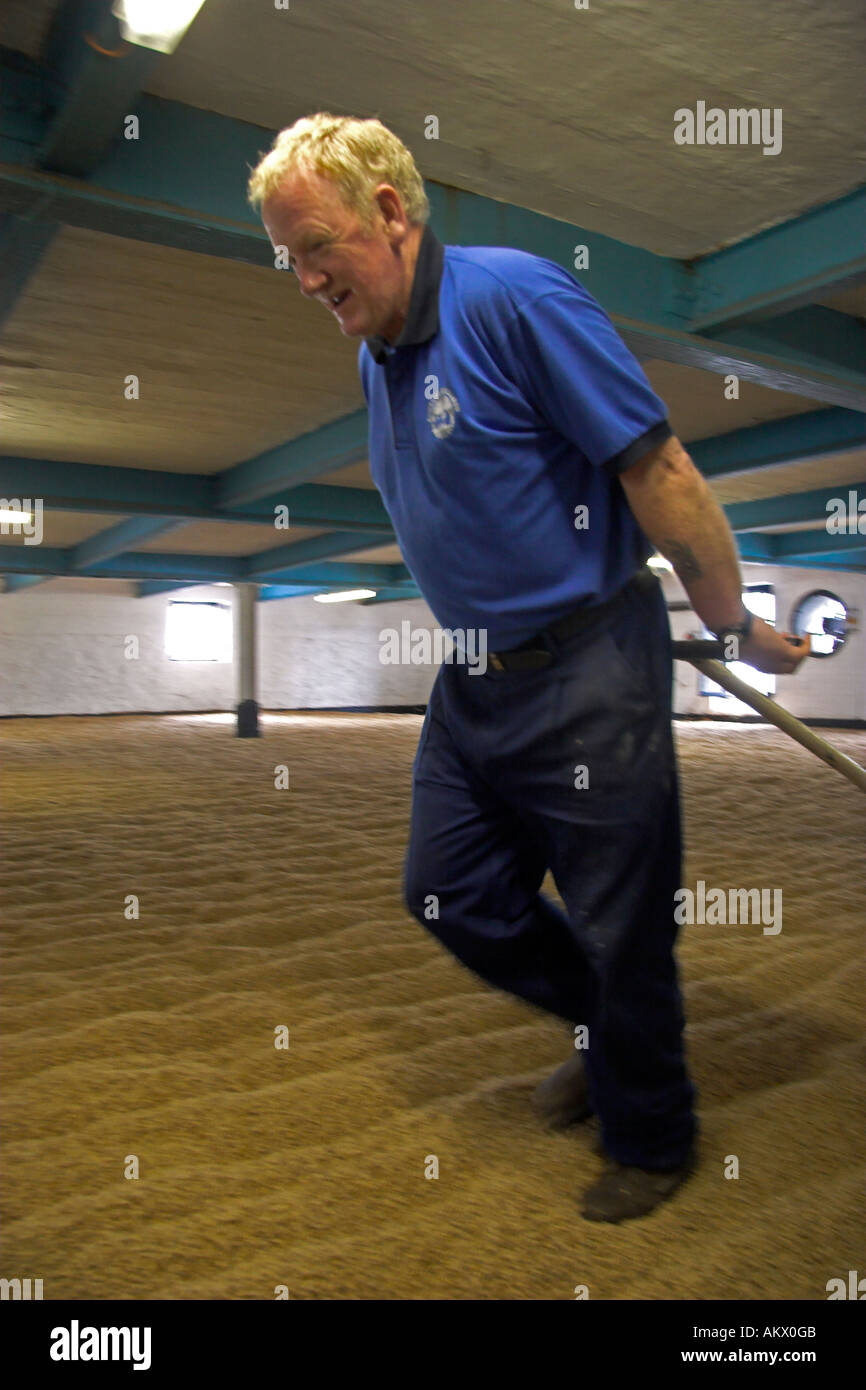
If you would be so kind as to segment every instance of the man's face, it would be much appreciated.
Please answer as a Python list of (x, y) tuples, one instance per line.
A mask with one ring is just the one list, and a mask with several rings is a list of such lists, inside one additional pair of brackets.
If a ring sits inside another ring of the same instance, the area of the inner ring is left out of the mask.
[(303, 295), (317, 299), (334, 314), (345, 336), (381, 335), (393, 340), (399, 333), (407, 310), (410, 287), (406, 283), (406, 263), (400, 252), (409, 229), (397, 195), (386, 185), (380, 186), (388, 191), (377, 200), (374, 227), (366, 231), (358, 215), (344, 204), (336, 187), (322, 176), (295, 171), (262, 205), (262, 221), (274, 247), (286, 247)]

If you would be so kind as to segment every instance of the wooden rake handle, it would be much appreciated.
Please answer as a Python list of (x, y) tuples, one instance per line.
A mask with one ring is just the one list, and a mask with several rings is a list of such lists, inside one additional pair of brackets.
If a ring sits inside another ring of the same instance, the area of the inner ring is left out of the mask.
[(674, 658), (688, 660), (707, 677), (728, 691), (842, 775), (866, 794), (866, 769), (834, 747), (777, 703), (754, 689), (732, 673), (721, 661), (713, 658), (721, 656), (724, 650), (722, 641), (696, 640), (672, 642)]

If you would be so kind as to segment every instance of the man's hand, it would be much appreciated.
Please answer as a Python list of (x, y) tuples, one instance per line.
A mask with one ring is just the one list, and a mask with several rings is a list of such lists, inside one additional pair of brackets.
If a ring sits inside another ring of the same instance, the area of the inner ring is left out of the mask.
[(786, 675), (793, 674), (811, 650), (809, 638), (794, 638), (792, 634), (780, 633), (758, 617), (754, 617), (748, 639), (740, 640), (736, 659), (753, 666), (764, 673)]

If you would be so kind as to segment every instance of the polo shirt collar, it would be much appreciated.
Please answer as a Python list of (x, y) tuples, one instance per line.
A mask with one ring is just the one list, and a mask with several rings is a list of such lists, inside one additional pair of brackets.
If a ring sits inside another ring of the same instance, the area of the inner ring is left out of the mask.
[(444, 247), (432, 230), (429, 224), (425, 224), (416, 262), (407, 317), (401, 333), (392, 346), (381, 336), (366, 338), (366, 345), (377, 364), (382, 365), (390, 354), (398, 348), (426, 342), (439, 331), (439, 292), (444, 265)]

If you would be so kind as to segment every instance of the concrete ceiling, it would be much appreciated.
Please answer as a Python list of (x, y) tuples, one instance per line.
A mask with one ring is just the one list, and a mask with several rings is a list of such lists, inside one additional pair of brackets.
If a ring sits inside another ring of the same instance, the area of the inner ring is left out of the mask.
[[(61, 230), (23, 290), (0, 338), (0, 362), (4, 377), (3, 452), (153, 470), (213, 473), (365, 405), (357, 373), (357, 343), (343, 338), (324, 309), (300, 296), (294, 277), (179, 250), (68, 227)], [(650, 361), (643, 365), (653, 387), (668, 404), (673, 428), (685, 442), (817, 408), (814, 400), (742, 381), (738, 400), (726, 400), (723, 377), (673, 363)], [(366, 462), (320, 476), (321, 483), (373, 487)], [(128, 374), (139, 377), (139, 400), (126, 400), (123, 387)]]
[[(841, 195), (862, 180), (866, 140), (866, 30), (862, 0), (727, 0), (721, 5), (682, 0), (594, 0), (585, 11), (564, 0), (441, 0), (431, 5), (389, 0), (359, 6), (356, 0), (294, 1), (288, 9), (236, 0), (208, 0), (180, 46), (144, 90), (275, 130), (314, 110), (383, 117), (411, 147), (424, 176), (546, 213), (669, 256), (693, 257)], [(674, 111), (701, 101), (724, 108), (782, 109), (782, 153), (768, 157), (756, 146), (681, 146), (673, 143)], [(6, 17), (3, 42), (35, 56), (54, 7), (52, 0), (13, 0)], [(439, 139), (425, 139), (425, 120), (432, 114), (439, 119)]]
[[(22, 292), (0, 336), (0, 360), (6, 385), (2, 452), (159, 470), (212, 473), (365, 404), (357, 373), (357, 345), (342, 338), (322, 308), (302, 298), (291, 275), (66, 226), (55, 238)], [(139, 377), (139, 400), (125, 400), (124, 383), (129, 373)]]

